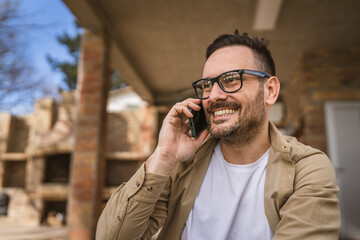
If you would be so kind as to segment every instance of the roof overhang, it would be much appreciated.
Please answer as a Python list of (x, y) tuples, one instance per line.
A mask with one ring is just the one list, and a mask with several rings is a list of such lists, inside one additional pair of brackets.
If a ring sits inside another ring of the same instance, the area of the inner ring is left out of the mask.
[(356, 0), (339, 1), (335, 0), (320, 1), (306, 0), (299, 1), (295, 0), (284, 1), (280, 0), (240, 0), (206, 1), (198, 0), (172, 1), (154, 0), (150, 1), (136, 0), (132, 1), (118, 0), (63, 0), (77, 18), (83, 27), (94, 30), (103, 30), (108, 32), (111, 40), (111, 57), (112, 65), (124, 79), (144, 100), (157, 105), (168, 105), (194, 95), (191, 83), (202, 76), (202, 70), (205, 59), (205, 48), (219, 35), (225, 33), (233, 33), (236, 28), (241, 32), (247, 32), (252, 36), (264, 37), (270, 41), (270, 47), (277, 66), (277, 75), (281, 82), (286, 84), (297, 61), (302, 51), (306, 50), (339, 48), (357, 46), (360, 42), (360, 33), (357, 29), (360, 24), (360, 16), (357, 12), (360, 7), (360, 1)]

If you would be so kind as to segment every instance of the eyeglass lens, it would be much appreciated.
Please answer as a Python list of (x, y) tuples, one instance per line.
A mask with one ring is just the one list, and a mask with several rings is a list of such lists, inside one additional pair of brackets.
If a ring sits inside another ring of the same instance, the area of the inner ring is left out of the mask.
[[(241, 75), (238, 71), (234, 71), (232, 72), (228, 72), (223, 74), (218, 77), (218, 82), (221, 88), (226, 92), (233, 92), (239, 90), (242, 86)], [(215, 81), (216, 81), (216, 77), (215, 79), (205, 79), (197, 82), (196, 85), (196, 89), (197, 93), (200, 98), (205, 98), (209, 97), (212, 88)]]

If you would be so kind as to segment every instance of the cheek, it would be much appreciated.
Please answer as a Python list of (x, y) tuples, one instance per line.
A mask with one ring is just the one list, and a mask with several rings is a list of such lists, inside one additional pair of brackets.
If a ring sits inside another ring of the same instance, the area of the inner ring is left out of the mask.
[(207, 110), (208, 106), (209, 108), (209, 103), (210, 103), (208, 99), (204, 100), (202, 100), (202, 105), (205, 111), (205, 115), (208, 115)]
[(239, 100), (236, 102), (240, 103), (240, 111), (238, 113), (239, 116), (243, 117), (247, 116), (257, 107), (254, 100), (253, 100), (249, 98), (245, 98), (247, 99), (242, 99), (242, 101)]

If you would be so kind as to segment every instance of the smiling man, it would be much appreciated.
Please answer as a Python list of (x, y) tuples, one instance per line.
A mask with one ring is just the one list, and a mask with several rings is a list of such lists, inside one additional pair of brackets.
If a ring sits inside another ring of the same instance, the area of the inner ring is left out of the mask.
[[(269, 108), (276, 102), (280, 88), (279, 81), (275, 75), (275, 65), (266, 41), (250, 37), (246, 34), (239, 35), (237, 30), (234, 35), (221, 35), (208, 47), (202, 79), (195, 81), (193, 85), (199, 99), (188, 99), (173, 106), (164, 120), (159, 136), (158, 146), (152, 155), (128, 182), (118, 187), (109, 200), (98, 222), (96, 239), (149, 239), (160, 230), (158, 239), (206, 240), (237, 239), (338, 239), (340, 224), (340, 215), (334, 169), (326, 155), (320, 151), (300, 143), (294, 138), (283, 136), (269, 120)], [(194, 117), (189, 109), (200, 111), (200, 102), (204, 108), (209, 127), (195, 139), (189, 137), (190, 123), (182, 121), (183, 116)]]

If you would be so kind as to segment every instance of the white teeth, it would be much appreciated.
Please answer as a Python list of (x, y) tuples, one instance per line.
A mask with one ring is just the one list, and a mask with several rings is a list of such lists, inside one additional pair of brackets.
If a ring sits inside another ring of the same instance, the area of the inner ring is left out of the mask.
[(214, 112), (214, 116), (217, 116), (230, 115), (235, 113), (235, 110), (233, 109), (224, 109), (222, 110), (218, 110)]

